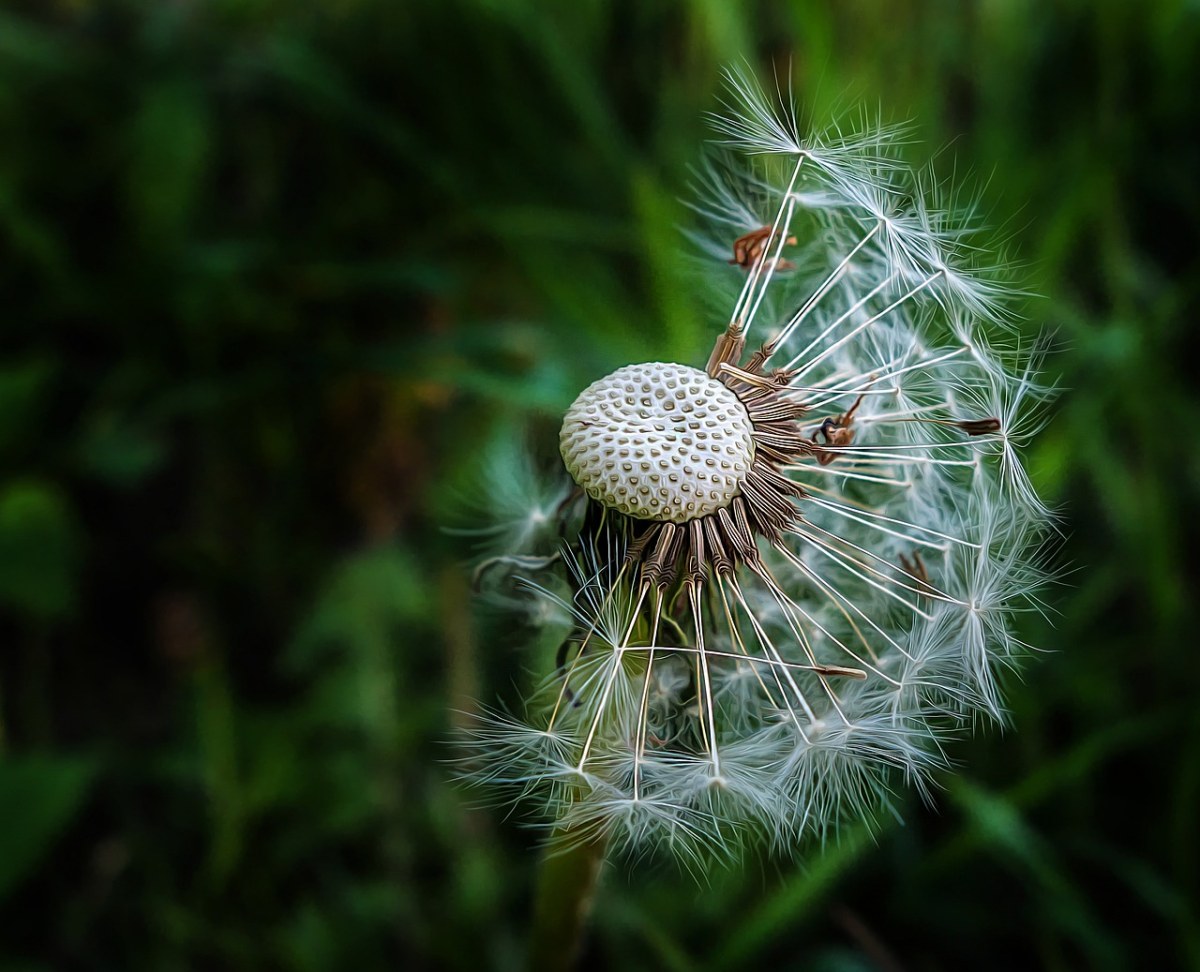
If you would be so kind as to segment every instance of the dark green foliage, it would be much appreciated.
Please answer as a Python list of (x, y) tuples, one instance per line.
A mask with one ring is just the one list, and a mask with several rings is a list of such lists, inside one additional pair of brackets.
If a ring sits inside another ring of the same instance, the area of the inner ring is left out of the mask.
[(614, 869), (600, 891), (587, 968), (892, 970), (1200, 967), (1200, 718), (1197, 651), (1200, 299), (1200, 18), (1181, 2), (758, 3), (285, 2), (135, 3), (46, 0), (0, 11), (0, 596), (0, 970), (521, 968), (535, 838), (453, 786), (445, 741), (472, 698), (501, 696), (550, 664), (470, 614), (465, 544), (440, 529), (485, 445), (525, 423), (552, 441), (557, 417), (583, 384), (629, 360), (697, 360), (714, 328), (679, 256), (684, 185), (726, 62), (793, 74), (798, 98), (817, 118), (864, 101), (891, 119), (912, 118), (940, 174), (985, 182), (983, 205), (1027, 270), (1029, 331), (1057, 329), (1065, 395), (1030, 458), (1042, 492), (1065, 508), (1067, 583), (1053, 593), (1055, 627), (1032, 620), (1024, 636), (1047, 649), (1011, 687), (1012, 725), (954, 748), (964, 765), (930, 810), (914, 802), (877, 836), (852, 828), (830, 847), (710, 875), (707, 886), (645, 864)]

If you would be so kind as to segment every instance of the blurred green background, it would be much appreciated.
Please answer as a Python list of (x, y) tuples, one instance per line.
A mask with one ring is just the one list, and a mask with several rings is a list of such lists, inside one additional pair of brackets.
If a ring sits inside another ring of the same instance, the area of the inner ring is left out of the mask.
[(467, 547), (444, 530), (491, 445), (530, 430), (552, 444), (558, 415), (586, 382), (629, 360), (702, 358), (716, 326), (686, 272), (680, 201), (727, 63), (792, 74), (800, 100), (818, 117), (864, 102), (890, 119), (911, 118), (940, 172), (983, 184), (984, 208), (1007, 236), (1031, 290), (1028, 330), (1057, 329), (1065, 394), (1029, 459), (1043, 493), (1067, 509), (1066, 584), (1054, 591), (1055, 625), (1030, 624), (1025, 636), (1048, 649), (1011, 688), (1013, 725), (956, 746), (963, 772), (944, 779), (935, 810), (903, 796), (904, 820), (802, 854), (711, 873), (702, 887), (668, 868), (629, 864), (611, 871), (598, 900), (585, 968), (877, 970), (1200, 968), (1200, 630), (1197, 626), (1200, 405), (1196, 393), (1200, 283), (1200, 10), (1195, 3), (1076, 0), (790, 3), (505, 0), (113, 3), (39, 0), (0, 13), (0, 970), (217, 969), (520, 969), (536, 839), (453, 784), (447, 760), (455, 710), (510, 693), (549, 661), (468, 613)]

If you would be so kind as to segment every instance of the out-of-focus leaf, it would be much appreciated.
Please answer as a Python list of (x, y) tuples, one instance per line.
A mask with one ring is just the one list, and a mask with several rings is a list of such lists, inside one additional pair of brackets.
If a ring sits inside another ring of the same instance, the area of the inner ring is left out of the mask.
[(127, 189), (130, 207), (149, 243), (159, 245), (176, 240), (188, 224), (202, 187), (209, 146), (209, 119), (204, 101), (193, 86), (168, 83), (147, 89), (139, 111), (135, 117), (131, 136), (133, 156)]
[(31, 756), (0, 761), (0, 899), (4, 899), (30, 872), (52, 847), (54, 841), (79, 810), (96, 773), (96, 764), (83, 759), (36, 757)]
[(74, 607), (76, 595), (76, 574), (79, 552), (78, 526), (68, 501), (54, 486), (42, 482), (30, 480), (11, 483), (0, 489), (0, 602), (28, 616), (45, 619), (68, 615)]
[(416, 615), (424, 601), (425, 581), (408, 552), (392, 546), (366, 551), (348, 560), (336, 571), (309, 618), (302, 626), (288, 654), (288, 666), (298, 670), (307, 670), (331, 648), (350, 647), (379, 642), (389, 643), (396, 626)]
[(0, 15), (0, 63), (38, 70), (59, 69), (70, 62), (73, 51), (71, 43), (66, 42), (62, 33), (46, 30), (6, 13)]
[(0, 366), (0, 455), (4, 454), (23, 439), (37, 432), (42, 407), (54, 370), (54, 363), (45, 358), (38, 357), (16, 362), (6, 362)]
[(712, 971), (753, 967), (762, 954), (783, 936), (784, 929), (791, 928), (808, 916), (837, 883), (854, 865), (872, 843), (872, 832), (866, 825), (848, 829), (840, 835), (836, 844), (828, 847), (805, 868), (797, 872), (755, 906), (745, 916), (733, 923), (719, 950), (706, 967)]
[(107, 415), (96, 418), (85, 430), (77, 448), (77, 458), (85, 473), (119, 487), (133, 486), (158, 468), (167, 457), (167, 449), (161, 437), (118, 416)]
[(868, 960), (865, 956), (848, 948), (831, 948), (820, 951), (805, 962), (805, 968), (810, 972), (881, 972), (883, 967)]
[(991, 852), (1001, 858), (1020, 873), (1028, 874), (1038, 886), (1038, 894), (1052, 909), (1052, 920), (1067, 934), (1074, 938), (1078, 946), (1095, 959), (1094, 968), (1113, 968), (1112, 957), (1120, 954), (1109, 932), (1098, 919), (1086, 898), (1074, 884), (1059, 856), (1040, 833), (1025, 820), (1015, 803), (1001, 795), (990, 793), (962, 778), (956, 778), (948, 785), (950, 794), (986, 838)]

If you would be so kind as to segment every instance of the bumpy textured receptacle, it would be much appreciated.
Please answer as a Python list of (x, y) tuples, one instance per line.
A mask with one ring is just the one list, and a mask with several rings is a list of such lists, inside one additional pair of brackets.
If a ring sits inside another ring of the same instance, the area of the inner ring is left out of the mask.
[(702, 371), (682, 365), (656, 362), (623, 367), (586, 388), (567, 411), (560, 435), (560, 448), (567, 470), (591, 498), (610, 508), (642, 520), (681, 523), (707, 516), (727, 507), (743, 486), (754, 460), (753, 426), (745, 406), (731, 389)]

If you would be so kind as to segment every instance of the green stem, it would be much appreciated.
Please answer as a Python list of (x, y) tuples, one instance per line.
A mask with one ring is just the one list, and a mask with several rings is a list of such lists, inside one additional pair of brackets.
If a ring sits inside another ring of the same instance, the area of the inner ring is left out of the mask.
[(540, 867), (535, 895), (529, 966), (532, 972), (567, 972), (574, 967), (579, 955), (588, 919), (607, 849), (607, 839), (603, 836), (590, 836), (582, 839), (560, 832), (543, 857)]

